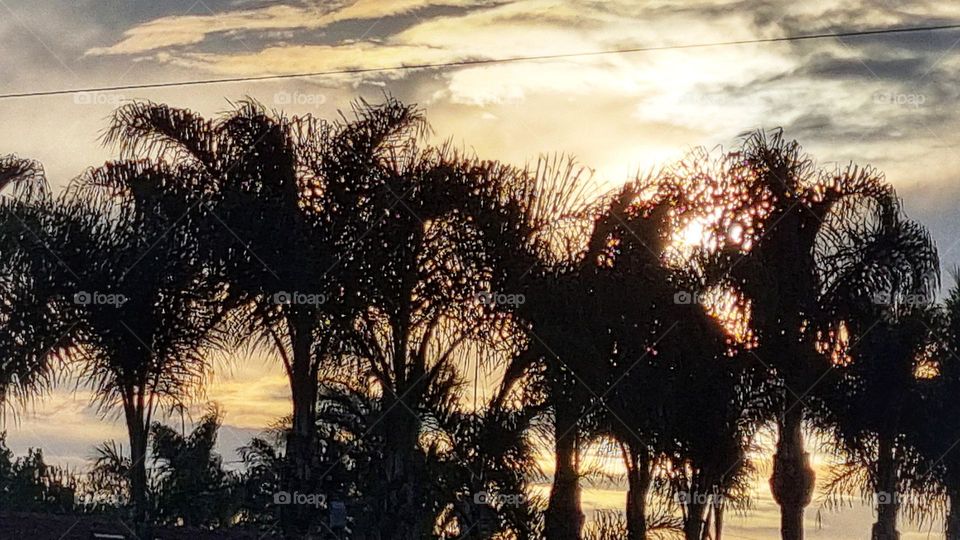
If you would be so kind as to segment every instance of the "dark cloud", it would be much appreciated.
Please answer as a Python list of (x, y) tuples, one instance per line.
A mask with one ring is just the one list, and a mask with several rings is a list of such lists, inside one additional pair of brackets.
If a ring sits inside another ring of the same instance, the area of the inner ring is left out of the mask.
[[(668, 16), (682, 16), (707, 20), (744, 13), (762, 37), (778, 37), (912, 27), (942, 26), (960, 23), (960, 10), (955, 17), (931, 16), (922, 14), (929, 9), (930, 2), (923, 0), (856, 0), (843, 2), (815, 13), (808, 10), (798, 13), (792, 8), (800, 6), (806, 7), (804, 3), (788, 4), (782, 1), (760, 0), (740, 0), (725, 2), (700, 0), (666, 2), (654, 7), (645, 7), (637, 11), (653, 19)], [(924, 53), (941, 52), (958, 44), (960, 30), (942, 30), (942, 31), (878, 35), (843, 38), (845, 46), (857, 49), (877, 47), (888, 51)], [(796, 42), (792, 45), (804, 54), (819, 47), (813, 42)]]
[[(837, 143), (841, 145), (867, 145), (889, 141), (892, 136), (890, 132), (891, 128), (881, 122), (875, 123), (864, 122), (862, 115), (851, 115), (841, 116), (817, 112), (812, 109), (787, 122), (782, 126), (790, 138), (802, 141), (816, 141)], [(834, 156), (835, 160), (843, 156)]]
[(841, 58), (829, 53), (817, 53), (811, 57), (803, 67), (793, 72), (791, 76), (804, 76), (816, 78), (845, 79), (849, 78), (860, 79), (899, 80), (918, 78), (928, 71), (933, 60), (929, 58), (919, 57), (899, 59), (847, 58)]

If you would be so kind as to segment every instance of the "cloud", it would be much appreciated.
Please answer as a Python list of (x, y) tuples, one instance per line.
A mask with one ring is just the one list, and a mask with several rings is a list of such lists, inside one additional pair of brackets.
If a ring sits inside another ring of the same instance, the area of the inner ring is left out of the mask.
[(357, 0), (344, 6), (329, 11), (323, 2), (314, 2), (298, 5), (272, 5), (264, 7), (199, 15), (179, 15), (162, 17), (134, 27), (124, 32), (123, 39), (117, 43), (109, 46), (91, 48), (86, 54), (93, 55), (138, 55), (163, 49), (200, 44), (213, 35), (237, 32), (271, 32), (310, 29), (318, 30), (340, 21), (378, 19), (413, 13), (426, 8), (442, 6), (452, 7), (476, 5), (465, 0), (395, 0), (388, 2), (373, 0)]
[(90, 391), (73, 392), (65, 389), (57, 389), (39, 400), (13, 424), (4, 426), (9, 432), (7, 444), (18, 455), (24, 455), (28, 448), (42, 448), (48, 463), (67, 464), (76, 467), (86, 465), (87, 458), (93, 454), (93, 447), (108, 439), (127, 440), (126, 430), (119, 424), (100, 420), (91, 406), (94, 396)]
[(857, 78), (861, 79), (900, 80), (909, 79), (922, 76), (927, 72), (931, 63), (931, 59), (922, 57), (873, 59), (858, 57), (841, 58), (829, 53), (819, 53), (813, 56), (801, 69), (793, 74), (798, 75), (821, 78)]
[(163, 57), (162, 62), (181, 67), (204, 70), (212, 73), (232, 75), (277, 74), (320, 71), (329, 71), (365, 68), (390, 67), (401, 65), (433, 63), (447, 61), (451, 57), (445, 51), (412, 45), (379, 45), (369, 41), (339, 46), (305, 45), (274, 47), (251, 53), (222, 54), (202, 53), (188, 53)]

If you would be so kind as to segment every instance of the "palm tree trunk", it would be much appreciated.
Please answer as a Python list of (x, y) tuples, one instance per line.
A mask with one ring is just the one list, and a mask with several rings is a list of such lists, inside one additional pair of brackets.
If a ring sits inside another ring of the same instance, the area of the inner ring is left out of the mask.
[(148, 431), (143, 416), (143, 410), (134, 403), (127, 403), (127, 401), (135, 401), (135, 397), (129, 400), (125, 398), (124, 409), (128, 433), (131, 454), (130, 485), (130, 499), (133, 506), (133, 520), (138, 525), (146, 522), (147, 516), (147, 483), (146, 460)]
[(306, 374), (297, 374), (291, 384), (293, 407), (292, 425), (287, 437), (287, 457), (292, 475), (292, 479), (297, 489), (307, 487), (312, 479), (313, 468), (313, 462), (316, 458), (315, 445), (315, 439), (317, 414), (316, 410), (317, 386)]
[(387, 411), (385, 419), (382, 423), (386, 429), (385, 440), (385, 479), (388, 491), (381, 507), (381, 537), (385, 540), (417, 540), (429, 536), (429, 530), (423, 530), (423, 513), (419, 506), (422, 492), (419, 484), (422, 480), (422, 467), (418, 467), (417, 452), (417, 441), (420, 429), (420, 421), (409, 411), (409, 405), (393, 400), (389, 400), (385, 406)]
[(684, 504), (686, 512), (683, 523), (684, 536), (685, 540), (702, 540), (704, 529), (704, 514), (706, 507), (706, 503), (701, 499), (702, 493), (692, 492), (690, 495), (690, 500)]
[(646, 540), (646, 497), (651, 481), (650, 457), (645, 447), (639, 444), (627, 443), (626, 448), (628, 454), (626, 458), (628, 481), (628, 490), (626, 496), (626, 515), (628, 540)]
[(578, 432), (576, 410), (564, 403), (555, 406), (555, 473), (545, 518), (546, 522), (546, 540), (579, 540), (584, 520), (584, 515), (581, 509), (579, 480), (576, 462)]
[(287, 458), (291, 473), (291, 481), (296, 489), (308, 487), (312, 478), (316, 454), (315, 450), (317, 384), (313, 383), (304, 374), (299, 374), (291, 384), (293, 407), (293, 413), (291, 429), (287, 436)]
[[(290, 321), (290, 332), (292, 345), (291, 380), (290, 380), (293, 409), (291, 430), (287, 433), (286, 450), (286, 477), (282, 488), (290, 492), (310, 493), (313, 491), (318, 458), (316, 444), (316, 426), (317, 416), (316, 407), (318, 383), (314, 372), (311, 351), (313, 341), (311, 322), (301, 317)], [(311, 518), (309, 514), (311, 509), (305, 506), (285, 508), (281, 510), (285, 516), (284, 523), (288, 533), (305, 530)]]
[(722, 540), (723, 519), (724, 507), (723, 502), (715, 502), (713, 507), (714, 517), (714, 534), (712, 540)]
[(949, 491), (949, 510), (946, 519), (946, 540), (960, 540), (960, 489), (954, 489)]
[(881, 436), (879, 441), (877, 470), (878, 474), (878, 483), (875, 495), (877, 508), (877, 520), (872, 529), (871, 540), (899, 540), (899, 534), (897, 530), (897, 516), (899, 509), (899, 497), (897, 491), (897, 473), (894, 458), (894, 445), (890, 437)]
[(781, 534), (783, 540), (803, 540), (804, 535), (803, 528), (804, 509), (811, 501), (815, 478), (815, 474), (809, 464), (809, 455), (805, 452), (802, 433), (803, 408), (799, 400), (787, 399), (786, 404), (786, 411), (779, 421), (779, 430), (776, 451), (773, 460), (773, 473), (770, 481), (771, 491), (776, 502), (781, 508)]

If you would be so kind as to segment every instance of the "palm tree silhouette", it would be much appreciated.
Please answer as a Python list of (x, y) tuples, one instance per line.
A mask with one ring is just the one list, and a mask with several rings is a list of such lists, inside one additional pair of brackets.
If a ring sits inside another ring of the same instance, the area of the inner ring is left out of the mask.
[(538, 538), (542, 533), (535, 501), (529, 494), (527, 488), (530, 481), (540, 475), (534, 457), (534, 447), (529, 433), (540, 411), (538, 407), (500, 408), (493, 404), (475, 412), (452, 411), (442, 415), (441, 421), (444, 444), (449, 444), (451, 449), (442, 452), (443, 456), (436, 469), (441, 472), (445, 490), (449, 490), (450, 517), (455, 520), (461, 533), (460, 538), (477, 540), (507, 533), (526, 539)]
[(151, 427), (151, 453), (155, 463), (158, 514), (156, 521), (182, 524), (195, 527), (225, 527), (230, 525), (236, 510), (236, 494), (234, 477), (223, 468), (222, 459), (214, 450), (222, 417), (221, 411), (213, 405), (199, 420), (190, 434), (182, 434), (156, 421)]
[[(13, 400), (18, 405), (48, 388), (59, 364), (58, 359), (49, 353), (51, 348), (70, 340), (69, 324), (60, 317), (52, 316), (53, 308), (38, 297), (39, 291), (51, 287), (47, 269), (48, 257), (40, 256), (46, 249), (43, 238), (37, 234), (46, 228), (53, 208), (53, 199), (41, 165), (37, 162), (10, 155), (0, 157), (0, 191), (4, 192), (0, 200), (0, 259), (0, 288), (5, 302), (0, 302), (0, 341), (3, 358), (0, 364), (0, 403), (7, 407)], [(38, 332), (38, 328), (46, 328), (45, 332)]]
[[(665, 371), (648, 368), (650, 350), (669, 353), (673, 346), (676, 359), (694, 354), (708, 359), (726, 349), (724, 337), (698, 305), (676, 306), (677, 275), (661, 261), (673, 223), (671, 211), (679, 205), (668, 188), (662, 196), (647, 200), (641, 197), (650, 179), (638, 180), (594, 202), (587, 197), (588, 178), (569, 162), (542, 160), (535, 172), (502, 170), (492, 183), (497, 187), (480, 206), (478, 226), (494, 240), (489, 249), (496, 272), (492, 281), (504, 290), (523, 294), (527, 302), (511, 309), (515, 316), (530, 325), (530, 344), (525, 354), (517, 356), (510, 372), (521, 372), (528, 365), (543, 362), (548, 398), (554, 413), (556, 468), (546, 523), (547, 538), (577, 538), (582, 524), (576, 462), (578, 441), (584, 428), (583, 417), (607, 417), (599, 422), (625, 444), (629, 463), (628, 526), (630, 537), (642, 538), (645, 533), (645, 503), (653, 457), (668, 445), (656, 442), (664, 437), (665, 420), (657, 415), (669, 400), (663, 392)], [(686, 320), (695, 321), (682, 338), (661, 349), (657, 341)], [(713, 353), (695, 349), (714, 339)], [(640, 406), (637, 389), (642, 387), (648, 403)], [(691, 341), (690, 334), (707, 336), (704, 341)], [(652, 404), (658, 391), (664, 399)]]
[[(149, 425), (158, 407), (174, 405), (197, 389), (207, 365), (203, 352), (214, 342), (215, 310), (208, 301), (217, 297), (205, 288), (202, 269), (194, 264), (195, 252), (169, 212), (169, 200), (140, 189), (143, 185), (173, 181), (170, 171), (140, 162), (117, 162), (90, 170), (70, 183), (62, 195), (54, 200), (42, 196), (35, 211), (44, 213), (40, 221), (20, 223), (40, 246), (20, 248), (32, 275), (10, 297), (32, 303), (22, 313), (45, 313), (45, 318), (28, 327), (23, 322), (4, 325), (5, 340), (26, 344), (11, 352), (21, 355), (24, 348), (40, 370), (47, 358), (66, 360), (77, 369), (82, 381), (91, 387), (101, 415), (120, 409), (127, 425), (131, 452), (131, 498), (137, 523), (146, 520), (147, 492), (146, 457)], [(52, 343), (49, 334), (56, 328), (66, 328)], [(28, 353), (44, 346), (43, 358)]]
[[(585, 533), (580, 487), (582, 447), (598, 436), (614, 439), (627, 465), (626, 514), (600, 514), (586, 535), (649, 539), (660, 522), (677, 525), (688, 540), (720, 539), (725, 509), (747, 507), (753, 438), (764, 423), (775, 420), (778, 432), (770, 489), (781, 510), (782, 538), (800, 540), (815, 480), (801, 431), (808, 424), (828, 431), (844, 463), (826, 485), (829, 501), (854, 493), (876, 496), (875, 540), (897, 539), (898, 514), (925, 520), (935, 505), (948, 504), (947, 537), (960, 538), (960, 460), (950, 450), (960, 433), (954, 396), (960, 384), (960, 287), (941, 310), (932, 303), (939, 281), (937, 252), (925, 229), (904, 217), (897, 195), (876, 170), (852, 166), (823, 172), (780, 132), (748, 134), (741, 147), (714, 160), (703, 149), (660, 173), (595, 197), (589, 172), (562, 156), (541, 158), (534, 167), (518, 168), (427, 145), (423, 111), (388, 98), (379, 106), (360, 101), (337, 122), (282, 116), (247, 100), (213, 121), (163, 104), (133, 103), (118, 109), (104, 140), (119, 147), (120, 158), (75, 178), (58, 197), (51, 193), (39, 164), (10, 155), (0, 162), (0, 402), (18, 404), (47, 389), (68, 368), (93, 390), (100, 414), (122, 413), (129, 435), (129, 456), (116, 446), (103, 446), (91, 480), (101, 497), (124, 494), (137, 521), (222, 528), (236, 518), (267, 525), (279, 514), (285, 534), (411, 540), (437, 535), (476, 539), (503, 536), (573, 540)], [(213, 451), (221, 415), (213, 409), (189, 436), (155, 422), (159, 410), (183, 405), (200, 387), (212, 352), (243, 345), (275, 351), (288, 375), (293, 408), (279, 444), (256, 440), (242, 452), (249, 469), (234, 479)], [(489, 401), (464, 404), (465, 365), (485, 366), (505, 360), (503, 381)], [(534, 459), (536, 437), (547, 425), (556, 463), (545, 512), (526, 495), (540, 473)], [(275, 492), (324, 492), (331, 500), (314, 511), (297, 505), (272, 506)], [(673, 520), (661, 521), (665, 495), (676, 497)], [(678, 249), (676, 235), (691, 226), (695, 244)], [(733, 302), (722, 308), (698, 301), (712, 296)], [(151, 480), (145, 464), (150, 452), (158, 466)]]
[[(397, 202), (398, 195), (371, 191), (382, 178), (378, 164), (389, 157), (408, 133), (419, 131), (422, 118), (416, 109), (391, 100), (378, 107), (358, 103), (353, 122), (327, 123), (308, 117), (291, 119), (270, 115), (254, 102), (243, 102), (217, 122), (205, 120), (188, 111), (147, 103), (133, 103), (118, 110), (105, 140), (119, 143), (122, 154), (167, 161), (196, 179), (192, 194), (185, 201), (187, 219), (228, 295), (223, 304), (230, 333), (238, 339), (273, 348), (280, 357), (290, 380), (293, 403), (292, 425), (287, 438), (287, 489), (309, 491), (317, 473), (316, 420), (318, 374), (323, 364), (337, 362), (345, 347), (344, 329), (351, 326), (368, 299), (358, 293), (370, 291), (367, 280), (380, 269), (356, 262), (355, 249), (370, 233), (370, 225), (385, 216), (377, 213)], [(298, 512), (298, 523), (310, 519)]]
[[(939, 281), (939, 260), (936, 249), (925, 228), (904, 218), (895, 197), (878, 201), (864, 201), (845, 210), (852, 217), (833, 229), (830, 238), (820, 248), (825, 303), (836, 320), (842, 320), (847, 342), (843, 342), (835, 331), (829, 352), (839, 355), (832, 360), (838, 365), (825, 383), (812, 392), (823, 400), (827, 410), (819, 417), (831, 426), (838, 449), (848, 456), (847, 466), (828, 485), (828, 492), (873, 489), (877, 515), (871, 538), (882, 540), (898, 538), (897, 515), (904, 504), (913, 505), (914, 513), (923, 511), (919, 496), (926, 490), (917, 475), (921, 473), (915, 453), (906, 436), (922, 413), (924, 399), (923, 382), (915, 375), (935, 344), (938, 314), (931, 304)], [(852, 467), (863, 467), (868, 473), (858, 476)], [(864, 478), (867, 486), (857, 486), (855, 478)]]
[[(294, 413), (286, 447), (288, 466), (286, 489), (308, 491), (315, 457), (316, 376), (320, 363), (330, 355), (327, 348), (333, 334), (327, 323), (339, 321), (325, 308), (339, 303), (333, 297), (334, 281), (322, 273), (333, 265), (330, 230), (312, 207), (303, 205), (305, 190), (313, 188), (301, 173), (314, 165), (327, 128), (311, 119), (289, 119), (271, 116), (254, 102), (243, 102), (216, 122), (204, 119), (189, 111), (145, 102), (128, 104), (116, 111), (104, 141), (117, 144), (123, 157), (146, 159), (168, 164), (193, 182), (191, 186), (155, 185), (150, 188), (183, 194), (184, 220), (201, 242), (202, 254), (229, 295), (221, 304), (229, 334), (237, 340), (271, 348), (279, 355), (290, 380)], [(331, 302), (293, 302), (294, 296)]]
[[(667, 377), (670, 351), (663, 346), (680, 321), (675, 317), (701, 314), (699, 306), (677, 305), (673, 300), (676, 289), (671, 283), (674, 272), (664, 264), (662, 257), (669, 241), (668, 229), (672, 226), (671, 212), (674, 202), (657, 180), (638, 179), (607, 198), (597, 212), (590, 240), (593, 266), (592, 272), (581, 278), (587, 287), (596, 291), (598, 310), (590, 315), (598, 319), (593, 333), (609, 337), (610, 342), (600, 344), (606, 355), (601, 364), (590, 369), (595, 375), (584, 375), (600, 393), (591, 400), (604, 428), (623, 444), (627, 472), (627, 485), (625, 526), (629, 539), (647, 538), (647, 501), (656, 466), (666, 448), (668, 418), (663, 412), (673, 406)], [(638, 199), (639, 192), (652, 188), (658, 195), (646, 200)]]
[(128, 505), (131, 500), (131, 462), (129, 456), (124, 454), (123, 447), (114, 440), (109, 440), (102, 443), (94, 448), (88, 476), (89, 482), (89, 489), (93, 508), (108, 511)]
[(524, 298), (525, 302), (497, 307), (515, 317), (528, 336), (527, 350), (515, 356), (507, 370), (508, 374), (539, 373), (553, 416), (555, 470), (545, 520), (546, 538), (561, 540), (578, 538), (584, 522), (581, 506), (577, 457), (582, 428), (580, 420), (586, 410), (590, 384), (582, 379), (591, 370), (582, 366), (601, 366), (610, 347), (603, 346), (609, 339), (596, 312), (598, 304), (590, 287), (584, 285), (582, 278), (592, 272), (601, 246), (589, 244), (592, 221), (595, 211), (590, 174), (571, 160), (557, 156), (539, 159), (535, 169), (521, 169), (495, 164), (488, 164), (489, 171), (478, 179), (479, 185), (465, 202), (473, 224), (482, 235), (486, 256), (492, 271), (489, 282), (492, 291)]
[[(708, 314), (701, 299), (729, 284), (727, 273), (730, 263), (728, 254), (697, 248), (680, 262), (670, 257), (672, 231), (707, 211), (708, 202), (695, 198), (709, 192), (718, 179), (687, 173), (682, 162), (651, 181), (629, 185), (607, 205), (594, 230), (593, 242), (607, 247), (601, 253), (597, 285), (609, 334), (614, 337), (603, 395), (609, 429), (625, 444), (628, 460), (627, 529), (630, 538), (645, 538), (645, 503), (654, 468), (661, 469), (674, 496), (680, 500), (685, 537), (701, 539), (709, 512), (720, 531), (725, 502), (741, 504), (748, 473), (753, 469), (746, 457), (749, 442), (761, 422), (762, 394), (757, 392), (742, 356), (735, 355), (736, 345), (718, 320)], [(639, 193), (653, 190), (653, 196), (637, 197)]]
[(814, 476), (803, 442), (802, 426), (808, 409), (808, 393), (831, 368), (830, 361), (818, 352), (818, 336), (838, 322), (823, 295), (822, 287), (831, 269), (822, 265), (824, 258), (818, 247), (849, 220), (856, 220), (860, 216), (847, 210), (865, 200), (888, 206), (896, 198), (889, 185), (873, 169), (851, 166), (831, 172), (817, 171), (796, 142), (787, 141), (779, 130), (771, 134), (757, 132), (747, 137), (742, 148), (727, 159), (728, 175), (742, 183), (742, 196), (735, 204), (734, 216), (752, 210), (755, 222), (743, 225), (756, 230), (748, 238), (750, 247), (730, 270), (737, 287), (751, 303), (751, 325), (759, 343), (754, 356), (781, 384), (781, 398), (777, 413), (778, 436), (770, 489), (781, 508), (781, 532), (785, 540), (803, 539), (803, 514), (812, 497)]
[(931, 516), (942, 515), (947, 540), (960, 540), (960, 456), (954, 452), (956, 443), (960, 438), (956, 393), (960, 387), (960, 361), (957, 355), (960, 348), (960, 270), (954, 269), (951, 274), (955, 283), (947, 294), (931, 332), (937, 338), (921, 359), (923, 367), (931, 371), (914, 383), (923, 399), (916, 414), (904, 421), (906, 442), (918, 451), (921, 458), (908, 469), (910, 474), (901, 479), (916, 496), (919, 507), (911, 516), (918, 520)]

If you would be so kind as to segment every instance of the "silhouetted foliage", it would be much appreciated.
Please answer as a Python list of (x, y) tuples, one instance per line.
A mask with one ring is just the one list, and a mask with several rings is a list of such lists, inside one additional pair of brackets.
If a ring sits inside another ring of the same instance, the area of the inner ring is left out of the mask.
[(219, 410), (211, 408), (199, 421), (190, 434), (181, 434), (165, 425), (155, 422), (151, 428), (151, 453), (155, 463), (152, 471), (156, 477), (156, 521), (198, 527), (222, 527), (231, 525), (239, 506), (239, 496), (235, 474), (224, 470), (222, 459), (214, 450), (222, 417)]
[[(112, 441), (99, 446), (85, 480), (45, 464), (39, 450), (16, 460), (0, 441), (0, 504), (30, 511), (117, 512), (131, 506), (138, 524), (256, 528), (260, 534), (361, 540), (486, 539), (720, 538), (726, 511), (749, 509), (758, 432), (773, 423), (778, 431), (770, 489), (781, 510), (783, 539), (798, 540), (815, 481), (802, 436), (805, 425), (825, 432), (841, 463), (825, 487), (828, 503), (841, 504), (849, 495), (876, 496), (875, 539), (896, 537), (898, 512), (920, 521), (944, 510), (948, 535), (960, 536), (960, 462), (949, 443), (960, 437), (955, 398), (960, 379), (960, 292), (955, 288), (942, 308), (933, 303), (939, 282), (937, 249), (924, 228), (904, 216), (897, 194), (876, 170), (853, 165), (824, 171), (779, 131), (747, 134), (739, 148), (715, 155), (698, 148), (672, 166), (601, 193), (590, 171), (559, 155), (521, 168), (430, 145), (423, 110), (388, 98), (378, 106), (359, 101), (336, 121), (284, 116), (248, 99), (213, 120), (162, 104), (135, 101), (117, 109), (103, 139), (119, 151), (119, 159), (84, 173), (54, 196), (38, 163), (9, 155), (0, 162), (0, 403), (22, 405), (69, 373), (93, 392), (100, 415), (122, 414), (129, 433), (127, 450)], [(223, 416), (213, 407), (188, 434), (165, 425), (161, 417), (200, 396), (213, 353), (232, 354), (242, 347), (275, 354), (289, 379), (293, 414), (241, 449), (241, 468), (231, 471), (214, 449)], [(580, 505), (584, 447), (606, 440), (621, 454), (626, 471), (625, 512), (597, 512), (588, 521)], [(552, 445), (554, 465), (548, 500), (533, 496), (534, 484), (546, 478), (536, 458), (543, 445)], [(480, 374), (502, 373), (489, 398), (479, 398)], [(305, 495), (320, 496), (307, 506), (290, 500)]]
[(0, 507), (6, 511), (39, 512), (72, 512), (78, 510), (74, 500), (79, 486), (75, 475), (62, 468), (46, 464), (41, 449), (30, 449), (26, 456), (15, 457), (6, 445), (6, 434), (0, 431)]

